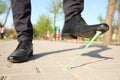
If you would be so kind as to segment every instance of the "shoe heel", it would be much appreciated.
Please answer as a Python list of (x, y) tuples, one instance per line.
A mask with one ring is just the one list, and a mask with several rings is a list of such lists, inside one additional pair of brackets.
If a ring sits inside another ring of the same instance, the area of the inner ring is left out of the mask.
[(67, 39), (77, 39), (77, 37), (72, 35), (68, 33), (64, 33), (63, 35), (62, 33), (62, 40)]
[(33, 56), (33, 51), (31, 51), (29, 55), (29, 57)]
[(62, 33), (62, 37), (63, 41), (65, 39), (71, 39), (71, 37), (69, 33), (64, 33), (63, 35)]

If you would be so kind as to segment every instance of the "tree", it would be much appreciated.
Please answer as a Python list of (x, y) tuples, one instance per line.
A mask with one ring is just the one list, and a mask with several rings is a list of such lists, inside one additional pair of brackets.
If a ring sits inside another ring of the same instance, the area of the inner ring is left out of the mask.
[[(5, 19), (2, 25), (4, 27), (7, 21), (9, 13), (11, 9), (10, 2), (9, 0), (4, 2), (3, 0), (0, 0), (0, 14), (3, 14), (5, 11), (6, 14)], [(8, 8), (8, 6), (9, 6), (9, 7)]]
[(5, 12), (5, 11), (7, 8), (7, 6), (3, 0), (0, 0), (0, 15)]
[(98, 17), (99, 22), (102, 23), (104, 22), (104, 20), (102, 16), (100, 14)]
[(7, 12), (6, 15), (5, 20), (3, 24), (4, 27), (7, 22), (8, 17), (11, 9), (11, 7), (9, 7)]
[(45, 38), (45, 37), (47, 33), (48, 30), (51, 34), (53, 31), (53, 29), (51, 24), (52, 22), (50, 18), (47, 16), (43, 15), (41, 16), (40, 17), (37, 23), (38, 24), (35, 24), (33, 28), (34, 30), (34, 36), (37, 37), (41, 38)]
[(111, 44), (112, 36), (112, 29), (111, 25), (112, 27), (112, 22), (115, 10), (116, 4), (116, 0), (108, 0), (108, 5), (107, 12), (105, 20), (105, 24), (106, 22), (109, 26), (109, 31), (106, 32), (104, 36), (104, 45), (110, 45)]
[(62, 5), (62, 1), (60, 0), (52, 0), (52, 3), (50, 9), (50, 11), (54, 16), (53, 22), (54, 20), (53, 24), (54, 28), (54, 38), (56, 34), (56, 29), (55, 28), (57, 15), (63, 13), (61, 10), (63, 6)]
[(118, 18), (118, 27), (117, 40), (119, 44), (120, 42), (120, 0), (117, 0), (117, 6)]

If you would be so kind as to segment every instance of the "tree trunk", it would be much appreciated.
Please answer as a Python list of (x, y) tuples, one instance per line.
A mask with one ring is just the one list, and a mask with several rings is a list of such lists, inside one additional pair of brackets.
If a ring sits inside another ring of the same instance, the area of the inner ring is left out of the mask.
[(117, 39), (118, 37), (117, 42), (120, 43), (120, 13), (119, 11), (118, 23), (118, 30)]
[(106, 22), (109, 26), (109, 31), (106, 32), (104, 36), (104, 43), (103, 41), (104, 45), (110, 45), (111, 44), (112, 36), (112, 23), (115, 10), (116, 6), (116, 0), (108, 0), (108, 4), (107, 13), (105, 20), (105, 24)]
[(58, 15), (54, 14), (54, 20), (53, 24), (54, 28), (54, 32), (53, 30), (55, 41), (56, 39), (56, 16)]
[(5, 18), (5, 20), (3, 24), (3, 28), (7, 22), (7, 21), (9, 14), (11, 7), (11, 5), (8, 9), (7, 14)]

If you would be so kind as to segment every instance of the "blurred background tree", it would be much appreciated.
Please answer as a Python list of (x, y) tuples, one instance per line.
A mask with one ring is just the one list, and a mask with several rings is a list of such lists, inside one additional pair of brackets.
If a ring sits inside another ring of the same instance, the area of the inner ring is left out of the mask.
[(56, 18), (57, 20), (59, 13), (60, 15), (63, 14), (63, 9), (62, 0), (52, 0), (52, 2), (50, 6), (50, 13), (54, 14), (53, 15), (53, 24), (54, 32), (53, 30), (54, 34), (54, 39), (56, 35), (56, 28), (55, 30), (56, 22)]
[[(0, 0), (0, 15), (4, 13), (7, 9), (7, 7), (6, 3), (2, 0)], [(0, 22), (1, 26), (3, 26), (2, 22)]]
[(4, 38), (15, 38), (15, 33), (14, 35), (15, 31), (16, 30), (11, 29), (6, 27), (6, 25), (8, 18), (11, 8), (10, 1), (8, 0), (0, 0), (0, 15), (4, 14), (4, 18), (1, 22), (0, 20), (0, 24), (3, 25), (1, 26), (5, 28), (4, 34)]
[(116, 6), (116, 1), (118, 0), (108, 0), (108, 6), (106, 15), (105, 22), (106, 23), (109, 25), (109, 31), (107, 31), (104, 35), (104, 43), (103, 41), (104, 45), (110, 45), (112, 40), (112, 23), (113, 19)]
[(7, 7), (6, 3), (2, 0), (0, 0), (0, 15), (4, 13), (6, 11)]
[(10, 1), (8, 0), (4, 1), (6, 0), (0, 0), (0, 16), (2, 14), (6, 14), (4, 21), (3, 23), (2, 21), (2, 23), (3, 28), (6, 24), (8, 17), (11, 7), (10, 5)]
[(117, 0), (117, 3), (116, 8), (118, 9), (116, 9), (118, 13), (118, 23), (117, 21), (118, 25), (118, 27), (117, 31), (118, 29), (117, 34), (117, 42), (120, 43), (120, 0)]
[(52, 21), (49, 16), (41, 15), (43, 16), (40, 16), (38, 21), (37, 24), (35, 24), (33, 28), (34, 30), (34, 37), (40, 39), (45, 39), (45, 37), (46, 37), (48, 30), (51, 35), (53, 33), (52, 22)]

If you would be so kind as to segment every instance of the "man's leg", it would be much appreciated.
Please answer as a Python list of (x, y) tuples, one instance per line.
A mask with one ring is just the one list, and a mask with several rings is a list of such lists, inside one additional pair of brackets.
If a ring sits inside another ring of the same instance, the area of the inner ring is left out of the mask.
[(63, 39), (68, 38), (74, 38), (81, 37), (88, 38), (92, 38), (95, 34), (97, 30), (100, 31), (102, 31), (102, 33), (106, 32), (109, 28), (107, 24), (103, 23), (101, 24), (91, 25), (87, 25), (83, 18), (82, 18), (81, 14), (84, 8), (84, 0), (63, 0), (63, 7), (65, 15), (65, 21), (64, 26), (62, 32), (62, 37)]
[(11, 0), (12, 11), (13, 13), (13, 17), (15, 28), (17, 32), (18, 36), (17, 34), (17, 38), (19, 42), (19, 44), (15, 51), (8, 57), (8, 61), (13, 62), (21, 62), (27, 60), (31, 55), (32, 57), (33, 52), (32, 47), (33, 31), (32, 25), (30, 20), (31, 16), (31, 5), (30, 0)]
[(15, 28), (17, 32), (18, 36), (17, 37), (18, 41), (22, 41), (27, 40), (28, 41), (32, 41), (33, 36), (33, 32), (32, 25), (30, 20), (31, 16), (31, 7), (30, 0), (11, 0), (12, 7), (13, 17)]
[(74, 15), (79, 14), (83, 11), (84, 7), (84, 0), (63, 0), (63, 8), (65, 15), (65, 23), (67, 21), (74, 16)]

